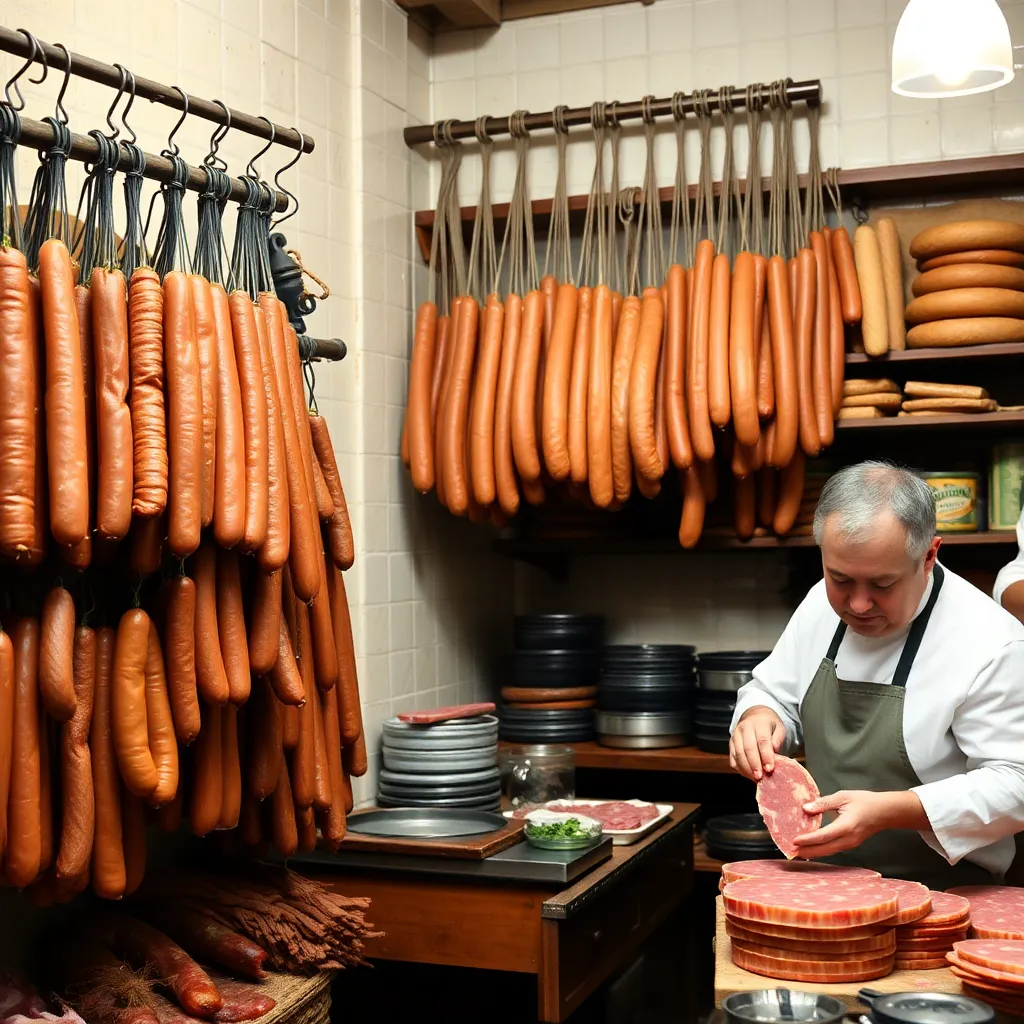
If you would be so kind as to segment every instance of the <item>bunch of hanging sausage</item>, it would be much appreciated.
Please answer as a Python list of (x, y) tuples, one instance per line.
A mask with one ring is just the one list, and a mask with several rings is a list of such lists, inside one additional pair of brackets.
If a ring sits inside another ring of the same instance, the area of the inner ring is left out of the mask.
[(570, 494), (599, 509), (619, 509), (635, 487), (646, 498), (658, 495), (664, 475), (673, 468), (682, 475), (683, 505), (679, 536), (684, 547), (696, 544), (702, 532), (706, 505), (717, 493), (716, 456), (729, 460), (734, 481), (736, 530), (741, 537), (753, 536), (757, 519), (780, 535), (791, 530), (801, 501), (805, 457), (815, 457), (833, 440), (833, 424), (841, 404), (845, 352), (844, 325), (860, 321), (861, 299), (848, 233), (843, 228), (810, 232), (807, 245), (789, 260), (740, 251), (733, 264), (707, 240), (698, 243), (693, 269), (673, 264), (663, 285), (623, 298), (603, 284), (580, 288), (547, 276), (523, 298), (489, 296), (483, 308), (472, 296), (457, 297), (441, 317), (432, 301), (421, 305), (417, 315), (402, 455), (417, 491), (435, 490), (440, 501), (455, 514), (502, 524), (518, 512), (521, 498), (539, 505), (550, 488), (566, 485)]
[(97, 269), (81, 284), (66, 246), (53, 238), (42, 246), (37, 278), (15, 248), (0, 250), (0, 554), (7, 563), (34, 568), (9, 592), (0, 640), (0, 867), (5, 883), (31, 889), (40, 900), (68, 898), (90, 884), (100, 896), (116, 898), (135, 889), (144, 872), (146, 824), (155, 812), (168, 829), (187, 817), (195, 834), (240, 826), (239, 839), (253, 848), (271, 843), (285, 855), (316, 840), (317, 825), (330, 846), (340, 842), (352, 800), (349, 779), (367, 768), (344, 577), (355, 556), (347, 508), (327, 424), (306, 406), (296, 335), (275, 295), (231, 292), (196, 275), (138, 268), (127, 285), (120, 270)]

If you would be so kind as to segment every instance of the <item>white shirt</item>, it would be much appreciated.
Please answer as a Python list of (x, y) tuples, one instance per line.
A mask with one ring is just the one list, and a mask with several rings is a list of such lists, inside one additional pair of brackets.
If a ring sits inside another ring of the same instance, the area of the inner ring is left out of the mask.
[[(933, 832), (921, 833), (926, 842), (953, 865), (964, 857), (995, 873), (1003, 874), (1015, 856), (1013, 834), (1024, 829), (1024, 626), (967, 581), (944, 568), (945, 578), (906, 685), (903, 721), (904, 740), (908, 757), (922, 784), (912, 789), (921, 800)], [(767, 706), (778, 713), (787, 730), (787, 751), (803, 745), (799, 708), (840, 621), (828, 602), (823, 579), (804, 598), (769, 657), (754, 669), (752, 681), (739, 690), (732, 730), (743, 713), (755, 706)], [(891, 684), (910, 626), (882, 639), (863, 637), (848, 628), (836, 655), (837, 674), (841, 679)], [(930, 580), (915, 616), (923, 609), (933, 584)]]
[(1002, 568), (997, 576), (993, 591), (993, 597), (997, 603), (1001, 603), (1002, 596), (1006, 589), (1013, 583), (1024, 580), (1024, 509), (1021, 514), (1016, 527), (1016, 533), (1018, 544), (1018, 553), (1015, 559)]

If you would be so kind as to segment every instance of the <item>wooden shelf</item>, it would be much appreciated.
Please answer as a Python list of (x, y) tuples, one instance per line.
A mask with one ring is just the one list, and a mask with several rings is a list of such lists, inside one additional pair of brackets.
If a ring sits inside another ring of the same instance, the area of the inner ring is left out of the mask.
[(605, 747), (593, 742), (571, 743), (575, 752), (577, 768), (599, 768), (603, 769), (690, 772), (725, 774), (733, 774), (728, 755), (707, 753), (692, 746), (657, 750), (636, 750)]
[(851, 430), (887, 430), (891, 431), (960, 428), (983, 430), (999, 430), (1005, 428), (1024, 428), (1024, 411), (1009, 411), (989, 413), (955, 413), (930, 416), (892, 416), (879, 419), (841, 420), (836, 423), (836, 433), (844, 433)]
[(701, 872), (720, 874), (723, 862), (710, 857), (705, 849), (703, 841), (697, 841), (694, 847), (694, 871)]
[(881, 357), (872, 357), (862, 353), (847, 353), (846, 358), (846, 365), (865, 365), (884, 366), (888, 364), (925, 362), (930, 363), (938, 361), (989, 359), (1019, 356), (1024, 356), (1024, 342), (1005, 342), (982, 345), (935, 348), (921, 348), (892, 351)]

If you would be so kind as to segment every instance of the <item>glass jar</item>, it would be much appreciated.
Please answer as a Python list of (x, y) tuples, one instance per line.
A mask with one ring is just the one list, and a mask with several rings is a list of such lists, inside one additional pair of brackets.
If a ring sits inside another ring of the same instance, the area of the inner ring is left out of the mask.
[(530, 810), (556, 800), (571, 800), (575, 798), (575, 758), (573, 749), (565, 746), (547, 745), (516, 745), (502, 748), (499, 757), (503, 794), (512, 810)]

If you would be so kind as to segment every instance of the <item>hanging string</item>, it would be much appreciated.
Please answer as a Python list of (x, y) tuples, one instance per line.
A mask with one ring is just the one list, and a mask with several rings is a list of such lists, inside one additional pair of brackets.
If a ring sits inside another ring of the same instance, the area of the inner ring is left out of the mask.
[(825, 170), (823, 177), (825, 187), (841, 225), (842, 223), (842, 202), (838, 180), (838, 168), (833, 167)]
[(734, 241), (731, 231), (732, 212), (735, 207), (737, 219), (741, 221), (743, 209), (738, 180), (735, 173), (734, 146), (735, 118), (731, 87), (721, 87), (718, 94), (719, 108), (723, 121), (725, 141), (719, 205), (719, 222), (717, 251), (732, 254)]
[(804, 236), (808, 237), (811, 231), (820, 230), (824, 224), (824, 209), (823, 202), (819, 144), (820, 110), (817, 106), (809, 106), (808, 111), (809, 143), (808, 186), (805, 194), (804, 216)]
[(121, 146), (128, 153), (131, 160), (131, 168), (126, 172), (123, 185), (126, 214), (126, 226), (121, 248), (121, 269), (125, 279), (130, 281), (132, 275), (139, 266), (150, 266), (150, 258), (144, 231), (141, 212), (143, 180), (146, 162), (144, 153), (138, 146), (124, 141)]
[[(260, 183), (248, 175), (242, 178), (246, 188), (246, 199), (239, 205), (231, 263), (231, 270), (236, 289), (247, 292), (254, 301), (259, 297), (261, 278), (259, 249), (262, 232), (260, 205), (262, 197)], [(156, 269), (162, 278), (165, 272), (161, 268), (158, 254)]]
[(801, 208), (798, 175), (796, 170), (792, 104), (783, 86), (780, 90), (780, 99), (783, 105), (783, 128), (786, 140), (786, 173), (790, 246), (790, 255), (794, 257), (806, 240), (801, 235), (803, 220)]
[(52, 117), (42, 119), (52, 130), (54, 138), (48, 150), (39, 152), (40, 164), (33, 182), (24, 229), (25, 256), (30, 270), (37, 271), (39, 251), (43, 243), (49, 238), (56, 238), (67, 244), (69, 240), (65, 170), (71, 147), (71, 134), (65, 122)]
[(646, 162), (644, 186), (644, 199), (646, 222), (646, 284), (658, 287), (664, 280), (667, 268), (665, 264), (663, 235), (661, 224), (660, 195), (658, 190), (654, 141), (656, 124), (651, 105), (654, 97), (649, 95), (642, 99), (642, 112), (646, 149)]
[(550, 271), (560, 283), (574, 283), (571, 255), (570, 228), (566, 166), (568, 131), (564, 116), (568, 108), (562, 104), (553, 110), (553, 120), (556, 144), (556, 183), (542, 276), (547, 276)]
[(785, 217), (786, 175), (787, 157), (785, 152), (786, 142), (782, 122), (783, 113), (778, 94), (778, 82), (769, 85), (770, 119), (773, 137), (772, 164), (772, 173), (770, 187), (769, 214), (770, 245), (772, 253), (776, 255), (785, 256), (784, 222)]
[(611, 163), (611, 173), (609, 189), (606, 200), (607, 214), (607, 238), (611, 262), (611, 275), (610, 286), (614, 292), (620, 292), (627, 287), (625, 279), (624, 253), (618, 242), (619, 196), (621, 127), (617, 114), (617, 101), (613, 101), (606, 108), (609, 132)]
[(194, 258), (195, 272), (211, 282), (227, 286), (230, 292), (232, 282), (225, 280), (225, 263), (231, 264), (224, 238), (222, 220), (230, 190), (230, 180), (225, 172), (211, 165), (204, 165), (203, 169), (206, 179), (206, 185), (198, 200), (198, 227)]
[[(154, 250), (154, 268), (162, 280), (172, 270), (191, 272), (191, 261), (182, 208), (182, 202), (188, 178), (188, 167), (181, 158), (168, 149), (161, 154), (169, 158), (173, 165), (172, 179), (161, 186), (159, 193), (163, 201), (163, 214)], [(240, 207), (238, 226), (236, 230), (236, 249), (238, 244), (238, 236), (243, 228), (243, 213)], [(247, 192), (253, 184), (258, 199), (259, 190), (250, 179), (246, 178)]]
[(466, 295), (466, 259), (459, 196), (456, 184), (463, 153), (462, 144), (454, 139), (451, 129), (453, 121), (449, 120), (442, 125), (442, 133), (446, 144), (452, 151), (452, 166), (453, 181), (448, 193), (448, 200), (446, 213), (448, 224), (448, 241), (450, 248), (452, 286), (455, 295)]
[[(619, 218), (624, 228), (624, 245), (623, 262), (625, 270), (625, 287), (627, 295), (638, 295), (640, 291), (639, 266), (639, 256), (640, 222), (643, 216), (643, 205), (639, 203), (641, 190), (636, 187), (629, 187), (622, 190), (619, 196)], [(636, 214), (639, 205), (639, 215)]]
[[(536, 281), (536, 256), (533, 244), (532, 223), (532, 210), (528, 195), (527, 164), (529, 149), (529, 134), (525, 126), (525, 111), (519, 110), (510, 115), (510, 134), (513, 138), (516, 158), (516, 171), (510, 208), (499, 263), (499, 277), (507, 254), (509, 258), (509, 292), (522, 296)], [(524, 265), (528, 259), (529, 267)]]
[(9, 104), (0, 104), (0, 219), (0, 245), (22, 250), (22, 232), (16, 186), (15, 165), (15, 153), (21, 134), (21, 116)]
[(448, 192), (451, 181), (451, 167), (453, 154), (451, 148), (445, 145), (439, 131), (439, 124), (434, 125), (434, 144), (440, 154), (441, 166), (441, 175), (431, 243), (428, 284), (428, 301), (440, 300), (438, 306), (441, 311), (449, 309), (450, 297), (448, 286), (448, 272), (445, 211), (448, 203)]
[[(676, 145), (676, 167), (670, 223), (669, 257), (672, 262), (690, 266), (692, 259), (691, 251), (692, 229), (688, 189), (685, 167), (685, 93), (677, 92), (672, 95), (671, 104)], [(680, 244), (683, 250), (680, 256)]]
[(475, 217), (470, 248), (468, 290), (469, 294), (477, 295), (483, 303), (494, 288), (497, 262), (490, 188), (490, 171), (493, 142), (486, 133), (484, 126), (488, 115), (484, 115), (476, 119), (475, 133), (481, 148), (481, 189)]
[[(114, 228), (113, 193), (113, 178), (120, 156), (117, 143), (96, 129), (88, 132), (97, 144), (98, 153), (96, 161), (87, 167), (88, 173), (81, 195), (76, 219), (80, 225), (72, 249), (77, 252), (80, 263), (80, 280), (84, 283), (91, 281), (92, 273), (96, 267), (111, 269), (117, 264), (117, 251)], [(82, 202), (86, 203), (85, 218), (80, 218)]]
[(604, 246), (605, 224), (603, 159), (606, 125), (605, 104), (598, 102), (591, 106), (591, 124), (594, 137), (595, 161), (582, 238), (578, 279), (581, 285), (588, 283), (596, 270), (597, 284), (605, 283), (606, 270)]
[(741, 249), (764, 255), (763, 231), (764, 227), (762, 177), (760, 162), (760, 139), (762, 123), (762, 105), (761, 92), (763, 86), (759, 83), (746, 88), (746, 100), (748, 139), (748, 159), (745, 194), (743, 199), (741, 221)]
[(708, 89), (694, 91), (693, 97), (694, 110), (698, 120), (700, 143), (700, 167), (696, 207), (693, 225), (693, 235), (691, 251), (695, 252), (699, 241), (703, 238), (714, 239), (714, 206), (710, 140), (712, 124)]

